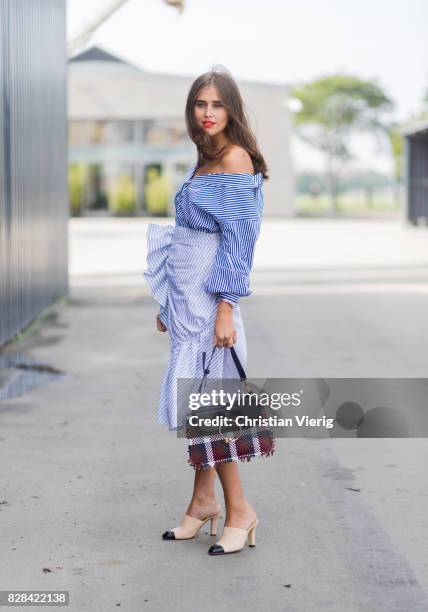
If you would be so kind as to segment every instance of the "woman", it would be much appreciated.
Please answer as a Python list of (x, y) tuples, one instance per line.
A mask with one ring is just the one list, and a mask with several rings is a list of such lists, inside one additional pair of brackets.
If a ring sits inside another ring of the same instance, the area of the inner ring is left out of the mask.
[[(176, 387), (177, 378), (200, 378), (205, 369), (205, 357), (210, 356), (209, 372), (213, 378), (233, 378), (237, 376), (230, 349), (234, 348), (241, 364), (246, 364), (246, 338), (238, 300), (253, 293), (249, 288), (249, 276), (252, 266), (255, 244), (259, 235), (263, 208), (262, 180), (267, 177), (267, 168), (250, 127), (238, 87), (227, 70), (215, 68), (196, 79), (190, 89), (186, 105), (186, 122), (189, 135), (197, 147), (198, 158), (175, 197), (176, 226), (150, 224), (148, 231), (148, 268), (144, 275), (161, 310), (157, 316), (157, 329), (170, 334), (170, 358), (162, 384), (157, 421), (168, 425), (171, 430), (178, 430), (182, 422)], [(223, 445), (221, 457), (211, 446), (206, 453), (204, 443), (189, 445), (189, 463), (195, 468), (194, 491), (181, 525), (163, 533), (163, 540), (192, 539), (206, 521), (211, 520), (211, 535), (217, 535), (217, 525), (221, 508), (215, 496), (215, 478), (218, 473), (223, 489), (226, 508), (225, 526), (221, 539), (208, 550), (209, 554), (225, 554), (242, 550), (247, 538), (250, 546), (254, 546), (258, 517), (243, 492), (237, 460), (274, 454), (274, 438), (264, 441), (252, 438), (244, 458)]]

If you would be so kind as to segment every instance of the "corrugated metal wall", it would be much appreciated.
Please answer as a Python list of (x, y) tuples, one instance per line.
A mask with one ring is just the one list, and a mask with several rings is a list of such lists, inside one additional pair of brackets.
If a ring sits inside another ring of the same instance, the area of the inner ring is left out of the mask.
[(428, 219), (428, 129), (406, 136), (406, 150), (405, 155), (406, 159), (407, 199), (407, 214), (408, 218), (412, 223), (417, 224), (422, 218), (425, 223)]
[(65, 0), (0, 0), (0, 345), (24, 328), (48, 305), (68, 292), (67, 221), (68, 217), (67, 169), (66, 44), (66, 11)]

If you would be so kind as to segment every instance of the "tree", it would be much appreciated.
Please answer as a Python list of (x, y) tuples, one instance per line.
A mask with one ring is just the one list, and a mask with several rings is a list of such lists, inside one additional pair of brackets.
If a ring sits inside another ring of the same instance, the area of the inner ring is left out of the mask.
[(172, 194), (172, 188), (168, 176), (160, 174), (156, 168), (153, 167), (148, 169), (147, 174), (147, 183), (144, 190), (146, 202), (146, 207), (149, 214), (163, 216), (168, 214), (168, 209)]
[(125, 216), (134, 213), (136, 209), (136, 187), (132, 178), (127, 174), (122, 174), (117, 178), (114, 186), (109, 195), (109, 207), (113, 214), (120, 216), (123, 215)]
[(404, 142), (403, 134), (401, 133), (402, 125), (397, 123), (391, 123), (388, 130), (388, 135), (394, 168), (394, 198), (397, 205), (399, 203), (400, 193), (400, 185), (402, 180), (403, 168)]
[(70, 207), (71, 213), (73, 216), (77, 216), (81, 215), (83, 202), (85, 179), (86, 178), (85, 169), (82, 164), (75, 163), (71, 163), (68, 170), (68, 187)]
[(295, 86), (290, 94), (301, 102), (301, 109), (295, 113), (295, 122), (297, 133), (304, 141), (322, 151), (326, 156), (326, 179), (334, 211), (338, 208), (337, 177), (339, 166), (353, 158), (349, 145), (349, 140), (352, 133), (358, 130), (385, 134), (387, 128), (380, 118), (382, 112), (393, 110), (393, 103), (375, 82), (362, 80), (354, 76), (337, 74), (320, 78), (311, 82)]

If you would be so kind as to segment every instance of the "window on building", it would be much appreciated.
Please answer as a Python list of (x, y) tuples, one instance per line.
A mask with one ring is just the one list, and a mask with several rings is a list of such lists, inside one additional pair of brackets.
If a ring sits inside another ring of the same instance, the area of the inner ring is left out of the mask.
[(182, 144), (188, 142), (188, 137), (185, 125), (184, 120), (180, 119), (155, 119), (146, 121), (145, 138), (145, 142), (148, 144), (162, 145), (175, 144)]
[(106, 123), (103, 121), (89, 121), (84, 120), (80, 121), (70, 121), (68, 133), (69, 135), (69, 145), (77, 145), (96, 144), (103, 143), (105, 138), (105, 131)]

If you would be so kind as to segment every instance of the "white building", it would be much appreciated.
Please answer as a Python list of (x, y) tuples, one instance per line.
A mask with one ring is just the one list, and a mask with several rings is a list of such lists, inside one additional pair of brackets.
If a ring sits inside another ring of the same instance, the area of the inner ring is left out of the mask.
[[(196, 147), (187, 134), (184, 115), (185, 103), (190, 86), (197, 75), (187, 76), (154, 73), (145, 71), (97, 47), (92, 47), (70, 59), (68, 75), (69, 162), (85, 170), (80, 197), (82, 214), (109, 214), (109, 196), (120, 174), (129, 176), (135, 188), (135, 215), (146, 215), (152, 213), (147, 194), (147, 184), (153, 177), (153, 167), (164, 178), (168, 187), (166, 214), (174, 215), (173, 196), (188, 169), (196, 160)], [(291, 216), (293, 212), (294, 185), (290, 154), (291, 114), (288, 107), (288, 89), (286, 85), (270, 84), (237, 80), (247, 108), (259, 145), (268, 165), (270, 179), (264, 182), (265, 216)]]

